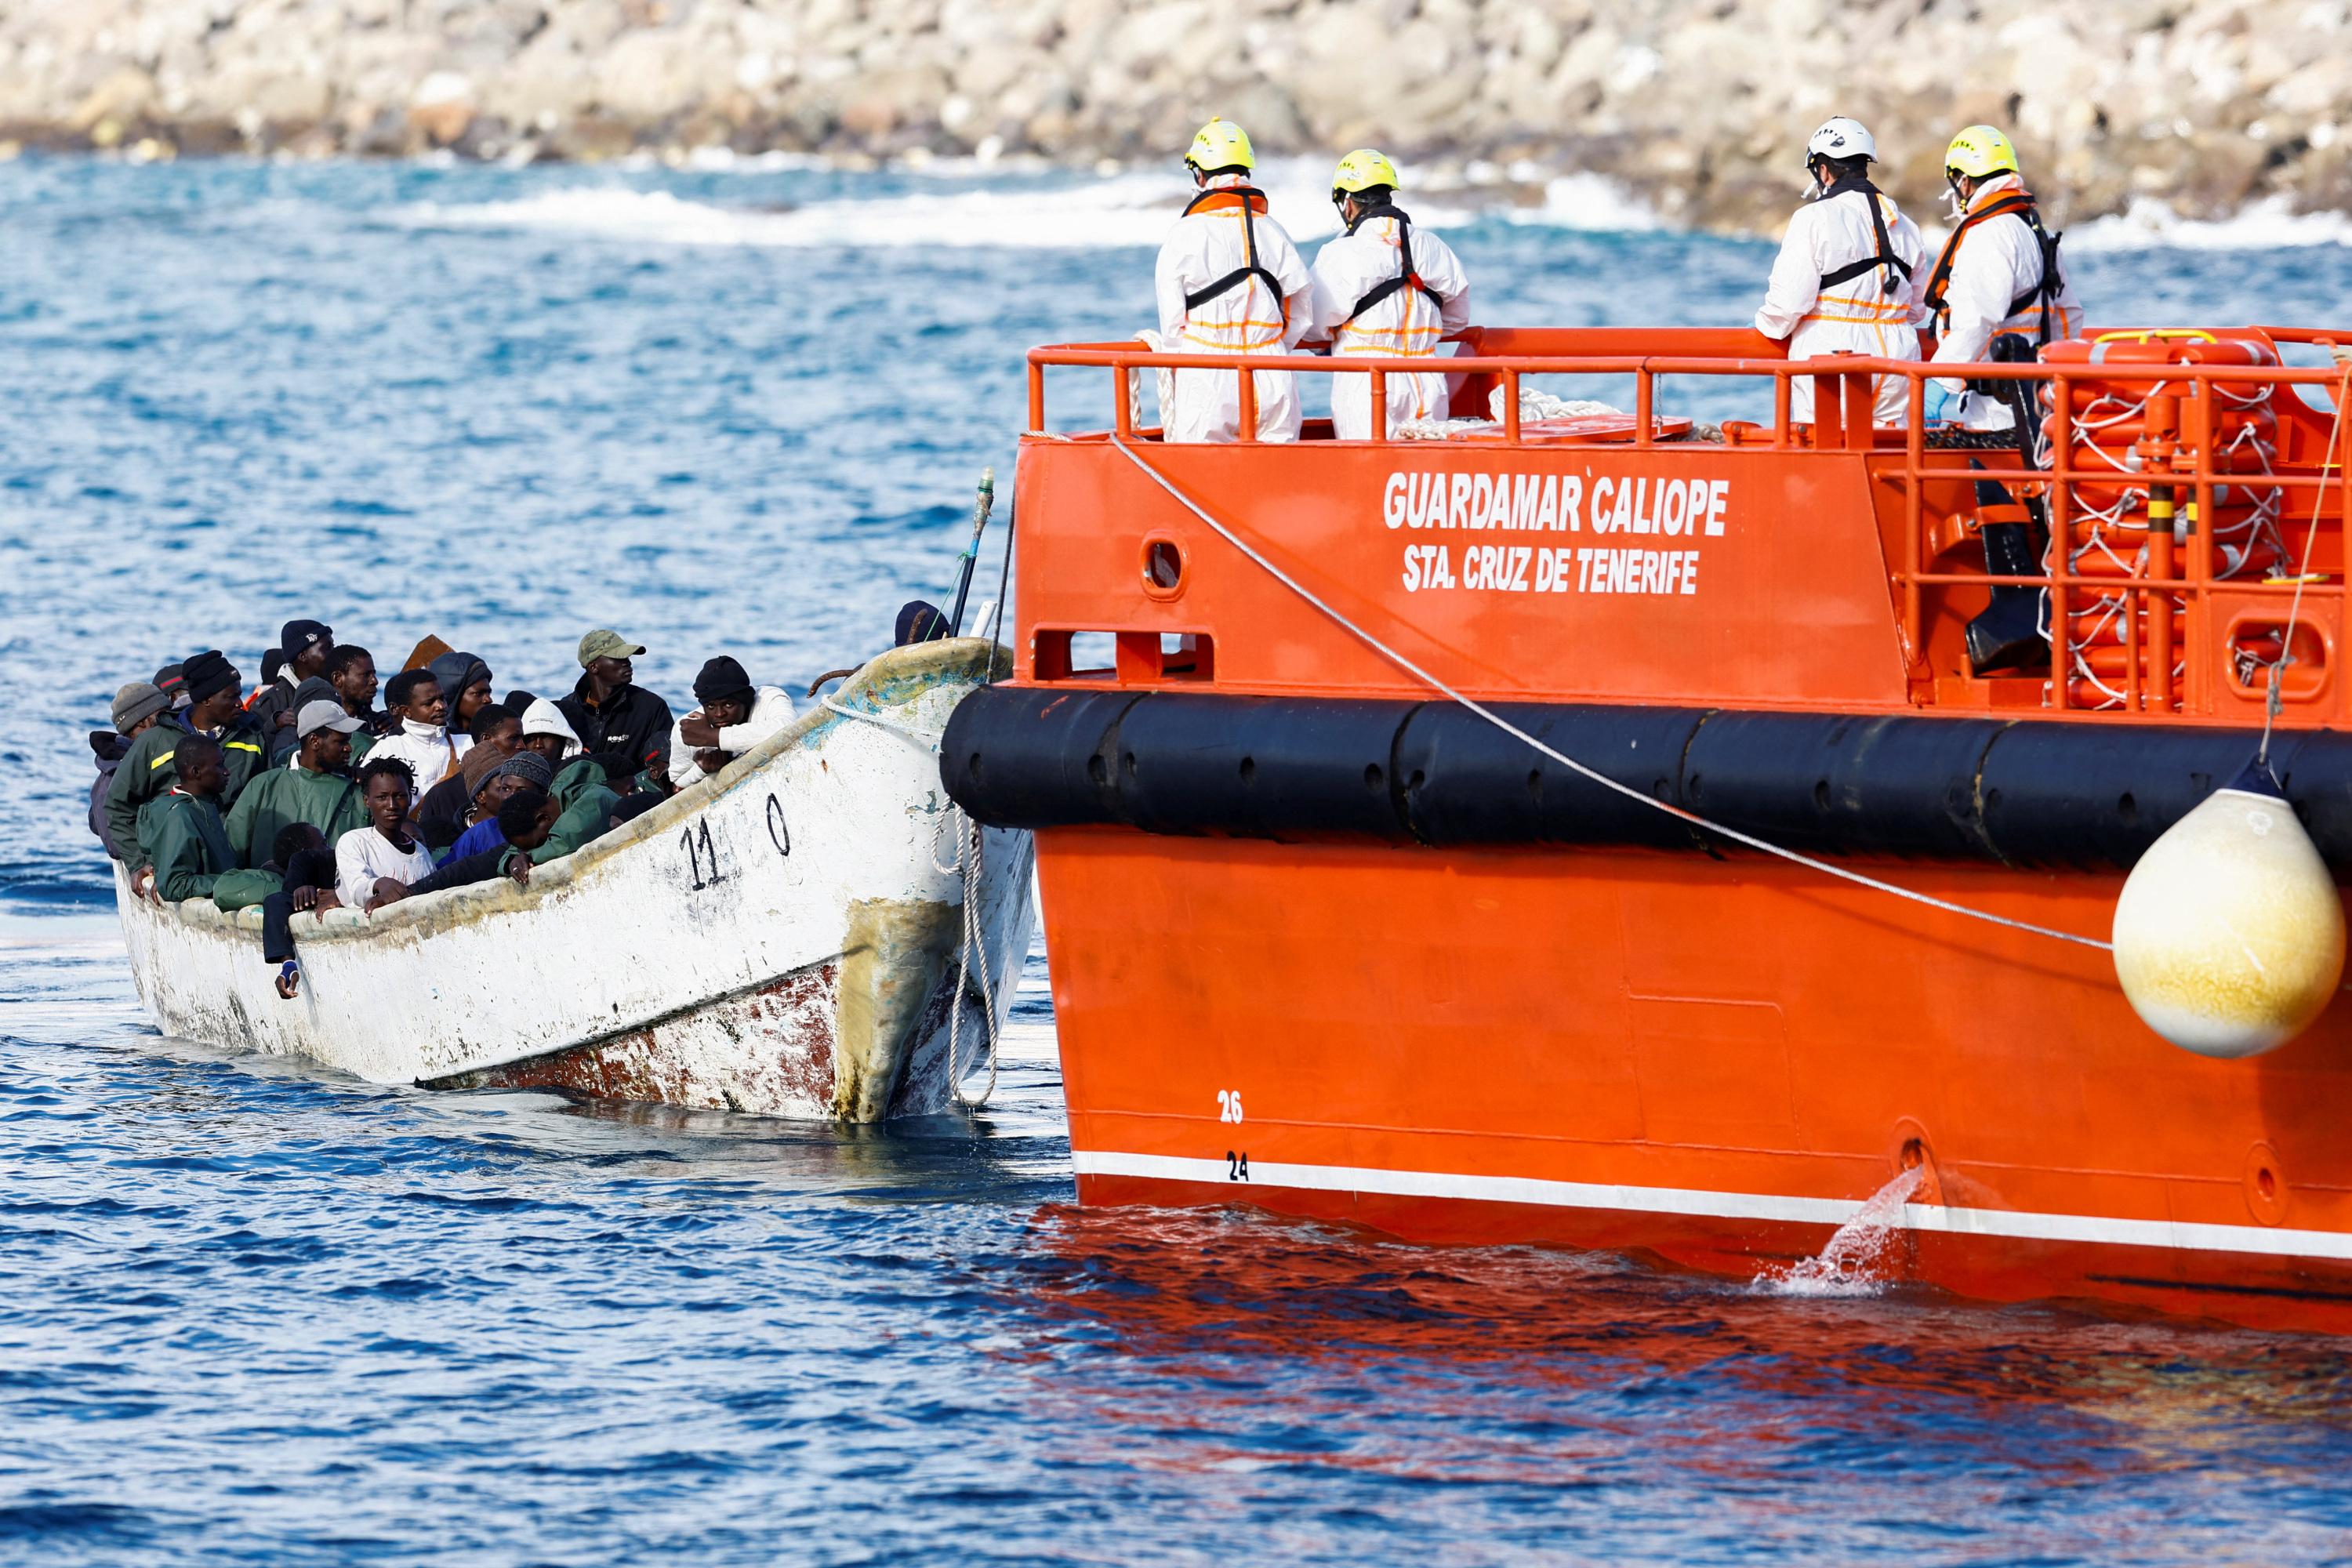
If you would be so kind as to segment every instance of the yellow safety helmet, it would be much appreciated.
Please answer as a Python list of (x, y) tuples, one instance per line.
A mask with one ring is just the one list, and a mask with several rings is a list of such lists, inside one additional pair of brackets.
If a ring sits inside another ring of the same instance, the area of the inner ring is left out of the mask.
[(1333, 178), (1332, 199), (1336, 203), (1345, 196), (1375, 187), (1399, 188), (1401, 182), (1395, 166), (1386, 155), (1376, 149), (1361, 148), (1348, 153), (1339, 163)]
[(1945, 162), (1948, 174), (1981, 179), (2001, 173), (2016, 173), (2019, 169), (2018, 156), (2009, 138), (1998, 128), (1979, 123), (1965, 128), (1954, 137), (1948, 146)]
[(1222, 118), (1213, 118), (1196, 132), (1185, 159), (1186, 165), (1198, 171), (1211, 171), (1236, 166), (1254, 170), (1255, 157), (1249, 136), (1240, 126)]

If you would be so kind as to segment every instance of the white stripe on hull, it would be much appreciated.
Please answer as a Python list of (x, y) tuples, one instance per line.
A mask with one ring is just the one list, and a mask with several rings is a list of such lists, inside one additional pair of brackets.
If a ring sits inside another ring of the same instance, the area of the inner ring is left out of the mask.
[[(1225, 1161), (1073, 1149), (1073, 1163), (1077, 1173), (1228, 1185), (1243, 1197), (1252, 1186), (1812, 1225), (1834, 1227), (1853, 1218), (1863, 1201), (1769, 1194), (1252, 1161), (1247, 1183), (1231, 1180)], [(1896, 1223), (1910, 1230), (2015, 1239), (2352, 1261), (2352, 1233), (1969, 1208), (1909, 1204)]]

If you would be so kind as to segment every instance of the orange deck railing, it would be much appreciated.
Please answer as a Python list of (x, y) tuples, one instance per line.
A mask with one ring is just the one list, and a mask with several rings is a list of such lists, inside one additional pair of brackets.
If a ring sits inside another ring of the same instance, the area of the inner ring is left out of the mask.
[[(1129, 388), (1131, 371), (1229, 369), (1238, 379), (1242, 441), (1256, 441), (1255, 371), (1372, 376), (1371, 428), (1387, 429), (1386, 375), (1441, 369), (1476, 393), (1502, 386), (1502, 444), (1524, 446), (1519, 394), (1528, 377), (1633, 377), (1633, 430), (1617, 449), (1734, 450), (1864, 456), (1876, 483), (1900, 489), (1900, 552), (1890, 576), (1905, 650), (1923, 680), (1932, 620), (1952, 616), (1935, 595), (2019, 585), (2046, 588), (2053, 642), (2067, 627), (2069, 646), (2054, 658), (2040, 705), (2056, 710), (2213, 714), (2216, 680), (2234, 656), (2212, 615), (2216, 585), (2286, 608), (2300, 588), (2302, 618), (2336, 632), (2352, 631), (2352, 572), (2347, 572), (2342, 474), (2352, 457), (2352, 424), (2341, 412), (2352, 370), (2268, 364), (1980, 363), (1962, 366), (1851, 357), (1790, 363), (1771, 342), (1745, 330), (1473, 330), (1456, 341), (1467, 353), (1445, 360), (1153, 353), (1135, 343), (1075, 344), (1036, 349), (1028, 355), (1029, 433), (1046, 440), (1046, 372), (1085, 367), (1111, 374), (1116, 435), (1149, 440), (1157, 433), (1136, 427)], [(1934, 555), (1953, 547), (1946, 525), (1955, 509), (1929, 507), (1929, 486), (1988, 479), (2044, 504), (2051, 541), (2041, 576), (1936, 568)], [(1924, 417), (1927, 381), (1951, 376), (2036, 385), (2048, 462), (2030, 466), (2015, 452), (1937, 446)], [(1730, 446), (1658, 435), (1658, 383), (1664, 376), (1771, 382), (1771, 422), (1729, 426)], [(2071, 559), (2083, 486), (2143, 488), (2146, 518), (2165, 519), (2190, 506), (2184, 549), (2176, 549), (2174, 530), (2117, 523), (2146, 545), (2125, 574), (2078, 572)], [(2078, 439), (2077, 388), (2145, 387), (2138, 468), (2087, 467)], [(2275, 494), (2266, 515), (2291, 570), (2234, 581), (2252, 553), (2231, 563), (2215, 556), (2222, 501), (2253, 488)], [(2273, 449), (2250, 486), (2233, 454), (2217, 450), (2216, 431), (2259, 403), (2275, 422)], [(2079, 655), (2071, 629), (2086, 605), (2107, 612), (2096, 629), (2123, 649), (2121, 670), (2101, 670)], [(1874, 426), (1873, 379), (1883, 375), (1907, 381), (1908, 416), (1903, 427)], [(2352, 342), (2352, 333), (2250, 327), (2217, 336), (2305, 346)], [(2352, 721), (2352, 678), (2338, 670), (2331, 713), (2310, 713), (2305, 723)], [(1793, 420), (1791, 389), (1799, 375), (1814, 383), (1815, 419)], [(2292, 388), (2318, 388), (2326, 405), (2314, 406)], [(2093, 334), (2142, 341), (2157, 333)], [(2087, 699), (2077, 673), (2091, 672)]]

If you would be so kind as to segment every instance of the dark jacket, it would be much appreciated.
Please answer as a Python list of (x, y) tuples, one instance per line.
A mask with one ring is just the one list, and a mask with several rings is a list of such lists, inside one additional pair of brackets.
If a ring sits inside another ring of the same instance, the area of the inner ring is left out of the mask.
[(89, 819), (91, 831), (115, 859), (128, 859), (136, 849), (135, 843), (118, 850), (110, 840), (107, 832), (106, 795), (119, 764), (131, 749), (132, 741), (110, 729), (89, 731), (89, 741), (95, 756), (97, 773), (90, 791)]
[(425, 792), (411, 813), (417, 826), (417, 836), (436, 857), (455, 843), (467, 828), (466, 816), (472, 800), (463, 773), (454, 773)]
[(669, 743), (674, 721), (667, 702), (641, 687), (631, 685), (614, 692), (601, 710), (590, 700), (588, 677), (583, 673), (572, 694), (557, 703), (587, 752), (618, 752), (626, 755), (633, 768), (648, 769), (665, 787), (669, 773)]

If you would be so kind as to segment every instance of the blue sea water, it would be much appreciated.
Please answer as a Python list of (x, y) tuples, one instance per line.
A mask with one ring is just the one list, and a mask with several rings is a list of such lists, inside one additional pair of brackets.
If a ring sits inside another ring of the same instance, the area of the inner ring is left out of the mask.
[[(611, 624), (649, 645), (643, 678), (677, 695), (709, 653), (735, 652), (761, 679), (800, 682), (880, 647), (900, 601), (945, 592), (977, 470), (1010, 470), (1031, 343), (1125, 336), (1148, 321), (1150, 237), (1179, 194), (1150, 176), (125, 163), (30, 160), (0, 166), (0, 1563), (1390, 1562), (2352, 1562), (2352, 1389), (2336, 1343), (1898, 1295), (1805, 1299), (1555, 1253), (1418, 1248), (1241, 1212), (1175, 1215), (1076, 1209), (1051, 1053), (1028, 1050), (981, 1117), (855, 1132), (508, 1094), (429, 1096), (162, 1039), (138, 1012), (113, 937), (103, 865), (83, 826), (89, 730), (115, 686), (195, 647), (224, 647), (248, 672), (281, 619), (315, 613), (392, 668), (428, 631), (485, 656), (505, 688), (559, 690), (582, 629)], [(1751, 310), (1769, 247), (1644, 227), (1623, 205), (1572, 185), (1530, 213), (1463, 195), (1437, 202), (1489, 321), (1736, 322)], [(2111, 227), (2079, 235), (2079, 285), (2103, 320), (2320, 323), (2341, 318), (2352, 250), (2260, 247), (2225, 230), (2141, 237)], [(1051, 1028), (1034, 957), (1018, 1016), (1032, 1047)]]

